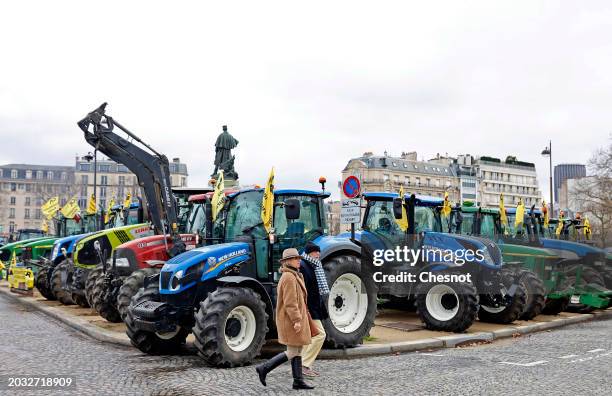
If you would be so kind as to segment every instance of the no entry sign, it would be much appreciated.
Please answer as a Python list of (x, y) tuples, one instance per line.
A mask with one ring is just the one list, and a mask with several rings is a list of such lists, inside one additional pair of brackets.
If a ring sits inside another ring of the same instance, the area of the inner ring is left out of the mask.
[(343, 194), (348, 198), (356, 198), (360, 193), (361, 188), (361, 184), (358, 178), (354, 176), (348, 176), (344, 181), (342, 186)]

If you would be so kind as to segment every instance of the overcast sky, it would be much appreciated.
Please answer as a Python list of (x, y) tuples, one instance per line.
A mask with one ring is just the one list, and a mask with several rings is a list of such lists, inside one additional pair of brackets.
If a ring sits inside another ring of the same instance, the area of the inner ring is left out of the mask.
[(539, 154), (552, 138), (554, 162), (586, 162), (594, 150), (606, 143), (612, 130), (612, 2), (529, 1), (435, 2), (265, 2), (189, 2), (121, 1), (21, 1), (0, 4), (0, 163), (73, 164), (75, 155), (90, 151), (75, 123), (103, 101), (109, 102), (108, 113), (168, 157), (179, 157), (189, 165), (190, 185), (205, 185), (213, 169), (214, 141), (224, 123), (238, 140), (236, 167), (243, 184), (264, 183), (271, 167), (275, 165), (278, 187), (318, 188), (317, 177), (326, 175), (334, 192), (346, 161), (367, 151), (397, 155), (404, 151), (417, 151), (420, 158), (429, 159), (437, 153), (489, 155), (504, 158), (509, 154), (536, 164), (542, 191), (548, 197), (548, 160)]

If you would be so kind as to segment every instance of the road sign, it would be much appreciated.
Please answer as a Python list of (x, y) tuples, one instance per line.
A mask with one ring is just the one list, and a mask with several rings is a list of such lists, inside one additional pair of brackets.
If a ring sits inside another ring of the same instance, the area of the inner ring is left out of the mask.
[(343, 194), (347, 198), (355, 198), (360, 195), (361, 185), (360, 180), (355, 176), (348, 176), (344, 181), (342, 187)]
[(349, 199), (344, 198), (341, 202), (341, 207), (340, 220), (341, 224), (359, 223), (361, 219), (361, 214), (360, 199), (357, 198)]

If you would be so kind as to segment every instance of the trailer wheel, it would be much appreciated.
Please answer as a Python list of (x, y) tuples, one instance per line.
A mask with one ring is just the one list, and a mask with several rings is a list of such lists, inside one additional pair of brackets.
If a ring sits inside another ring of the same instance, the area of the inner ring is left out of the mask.
[(71, 293), (63, 289), (62, 285), (68, 283), (71, 276), (68, 269), (68, 259), (65, 259), (56, 266), (53, 270), (51, 277), (51, 289), (53, 293), (56, 297), (59, 302), (65, 305), (71, 305), (75, 304), (72, 298)]
[(327, 279), (330, 286), (330, 292), (327, 303), (329, 317), (323, 321), (324, 328), (327, 334), (327, 344), (333, 348), (342, 348), (353, 347), (364, 342), (363, 338), (368, 335), (373, 325), (377, 310), (377, 293), (376, 286), (372, 277), (362, 273), (361, 258), (350, 255), (340, 255), (327, 260), (323, 264)]
[(132, 299), (144, 285), (144, 279), (149, 276), (157, 274), (161, 271), (157, 268), (144, 268), (135, 271), (127, 277), (124, 280), (119, 290), (117, 298), (117, 310), (122, 320), (125, 320), (128, 308)]
[[(481, 302), (478, 316), (481, 321), (492, 323), (507, 324), (516, 321), (524, 311), (526, 303), (526, 293), (525, 289), (519, 281), (514, 295), (507, 304), (496, 307), (487, 306), (483, 304), (483, 298), (480, 299)], [(515, 278), (511, 270), (507, 269), (501, 269), (501, 281), (507, 290), (513, 285)], [(496, 297), (501, 297), (501, 295)]]
[(546, 293), (543, 281), (533, 272), (529, 270), (521, 270), (518, 274), (520, 277), (520, 282), (526, 291), (526, 301), (525, 308), (520, 317), (521, 320), (530, 320), (542, 313), (542, 311), (545, 305), (545, 297)]
[(260, 352), (265, 340), (266, 333), (268, 332), (266, 306), (259, 295), (251, 289), (242, 287), (221, 287), (209, 294), (204, 301), (200, 303), (200, 308), (195, 316), (195, 324), (193, 331), (195, 338), (195, 345), (198, 350), (198, 355), (204, 359), (209, 365), (220, 367), (235, 367), (250, 364)]
[(431, 330), (457, 332), (463, 332), (472, 325), (476, 318), (478, 311), (478, 297), (476, 289), (471, 282), (444, 282), (442, 283), (422, 283), (418, 285), (416, 293), (417, 312), (427, 329)]
[[(596, 270), (590, 267), (583, 266), (581, 277), (581, 285), (592, 284), (605, 288), (605, 282), (603, 276)], [(594, 307), (578, 303), (571, 303), (571, 300), (566, 309), (568, 312), (587, 313), (591, 312), (596, 309)], [(568, 282), (571, 286), (575, 286), (577, 282), (577, 266), (572, 266), (567, 268), (565, 272), (567, 277), (566, 278)]]
[(135, 305), (144, 301), (160, 301), (160, 297), (158, 285), (154, 283), (145, 288), (141, 288), (134, 297), (126, 316), (125, 321), (127, 328), (127, 334), (132, 344), (142, 352), (153, 355), (177, 353), (185, 343), (190, 330), (182, 327), (177, 327), (176, 331), (169, 333), (158, 333), (143, 331), (136, 328), (134, 324), (134, 319), (131, 310), (132, 305)]
[(116, 308), (108, 296), (109, 291), (107, 285), (104, 275), (97, 277), (94, 287), (93, 287), (91, 299), (92, 303), (92, 307), (96, 310), (99, 315), (108, 321), (114, 323), (120, 323), (122, 320)]
[(85, 296), (90, 306), (94, 308), (94, 304), (92, 300), (94, 286), (96, 281), (103, 273), (103, 265), (98, 265), (91, 271), (89, 273), (85, 283)]
[(548, 315), (557, 315), (561, 312), (565, 311), (569, 305), (570, 299), (568, 298), (562, 298), (558, 299), (547, 299), (545, 306), (543, 310), (543, 314)]
[(38, 272), (35, 282), (36, 287), (43, 297), (44, 297), (48, 300), (56, 300), (55, 295), (53, 294), (49, 280), (49, 267), (42, 267)]

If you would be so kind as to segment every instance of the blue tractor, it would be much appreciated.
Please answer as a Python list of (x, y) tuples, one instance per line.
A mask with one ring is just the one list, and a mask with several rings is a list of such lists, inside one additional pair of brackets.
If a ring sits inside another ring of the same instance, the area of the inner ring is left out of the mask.
[[(367, 203), (361, 232), (356, 235), (363, 250), (362, 262), (370, 261), (379, 296), (384, 299), (390, 299), (407, 306), (415, 304), (419, 315), (428, 330), (462, 332), (472, 325), (477, 316), (482, 321), (497, 323), (510, 323), (518, 319), (523, 312), (526, 302), (525, 288), (517, 281), (513, 271), (502, 267), (502, 256), (497, 244), (483, 238), (443, 233), (440, 210), (443, 203), (442, 198), (408, 195), (400, 198), (397, 193), (371, 192), (363, 194)], [(382, 263), (375, 263), (369, 257), (378, 257), (377, 252), (404, 248), (421, 254), (416, 258), (408, 256), (402, 261), (385, 258)], [(403, 216), (402, 209), (408, 221), (407, 230), (402, 230), (397, 221)], [(406, 281), (397, 282), (398, 276)], [(471, 279), (466, 279), (468, 273)]]
[(266, 339), (275, 337), (275, 320), (276, 287), (279, 277), (279, 259), (284, 249), (293, 247), (299, 250), (311, 241), (321, 246), (321, 257), (331, 290), (327, 306), (331, 317), (324, 324), (330, 345), (341, 348), (350, 347), (360, 344), (373, 325), (376, 309), (376, 293), (373, 279), (361, 273), (360, 247), (348, 238), (326, 236), (326, 218), (323, 201), (330, 193), (304, 190), (274, 190), (273, 230), (269, 234), (264, 228), (261, 216), (263, 189), (245, 189), (227, 196), (224, 206), (212, 224), (211, 244), (185, 252), (168, 260), (159, 274), (146, 279), (145, 285), (133, 298), (126, 317), (127, 333), (133, 345), (148, 354), (173, 353), (185, 342), (187, 335), (193, 332), (198, 353), (208, 364), (220, 367), (234, 367), (251, 363), (259, 353)]

